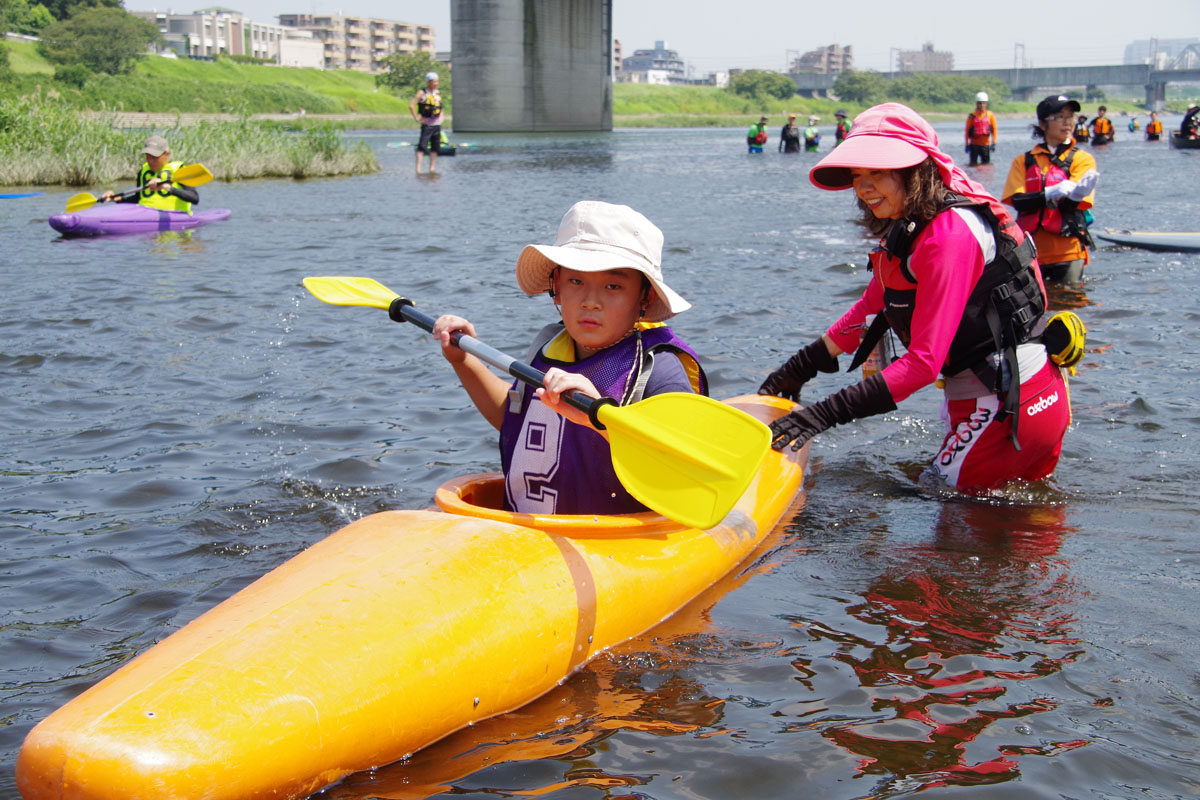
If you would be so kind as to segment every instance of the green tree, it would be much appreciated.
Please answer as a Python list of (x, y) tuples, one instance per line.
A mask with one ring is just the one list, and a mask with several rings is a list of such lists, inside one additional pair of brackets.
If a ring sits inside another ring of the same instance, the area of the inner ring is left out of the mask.
[(442, 96), (444, 105), (448, 104), (451, 92), (449, 71), (445, 64), (437, 61), (426, 50), (410, 53), (396, 53), (383, 60), (388, 70), (375, 76), (376, 85), (387, 88), (400, 97), (410, 97), (426, 85), (425, 75), (429, 72), (436, 72), (439, 76), (439, 92)]
[(55, 21), (46, 6), (40, 3), (30, 6), (27, 0), (0, 0), (0, 29), (28, 35), (36, 35)]
[(81, 64), (93, 71), (111, 74), (127, 74), (137, 59), (145, 56), (149, 45), (161, 36), (156, 26), (150, 21), (135, 17), (120, 9), (108, 8), (84, 8), (67, 20), (58, 22), (44, 30), (38, 48), (44, 57), (55, 64), (68, 65)]
[(881, 101), (886, 94), (888, 82), (881, 74), (875, 71), (845, 71), (839, 74), (835, 80), (832, 89), (833, 93), (842, 100), (864, 105), (872, 104)]
[(777, 72), (766, 70), (751, 69), (739, 73), (730, 77), (728, 89), (735, 94), (747, 97), (764, 99), (770, 97), (781, 99), (787, 99), (792, 97), (796, 94), (797, 88), (795, 82), (787, 76)]
[(54, 80), (77, 89), (83, 89), (92, 73), (89, 69), (81, 64), (74, 64), (70, 65), (60, 65), (56, 66), (54, 74)]
[(104, 7), (111, 8), (122, 8), (124, 0), (43, 0), (43, 3), (55, 19), (60, 21), (65, 20), (81, 10), (88, 8)]
[(933, 105), (974, 103), (976, 94), (980, 91), (986, 91), (994, 103), (1008, 98), (1010, 91), (1001, 79), (992, 77), (979, 78), (956, 75), (943, 75), (931, 73), (908, 73), (892, 81), (888, 87), (887, 94), (889, 98), (909, 104)]

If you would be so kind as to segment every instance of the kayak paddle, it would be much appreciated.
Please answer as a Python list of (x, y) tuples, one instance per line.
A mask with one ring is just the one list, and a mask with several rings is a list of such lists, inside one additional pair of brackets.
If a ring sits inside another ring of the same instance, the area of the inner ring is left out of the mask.
[[(180, 167), (174, 174), (172, 181), (189, 186), (197, 186), (205, 184), (213, 180), (213, 175), (203, 164), (193, 164)], [(83, 210), (92, 206), (101, 200), (89, 193), (84, 192), (72, 196), (68, 201), (64, 213), (71, 213)], [(126, 191), (113, 198), (124, 200), (135, 196), (141, 191), (140, 187)]]
[[(621, 483), (635, 498), (658, 513), (691, 528), (708, 529), (718, 524), (747, 489), (769, 448), (770, 432), (766, 425), (742, 411), (702, 395), (679, 393), (656, 395), (628, 406), (620, 406), (611, 398), (591, 398), (577, 392), (563, 396), (567, 403), (588, 414), (595, 428), (608, 430), (614, 469)], [(412, 303), (372, 279), (359, 277), (306, 277), (302, 283), (317, 299), (330, 304), (374, 307), (387, 310), (395, 322), (409, 321), (431, 333), (436, 319), (417, 310)], [(543, 387), (544, 373), (458, 331), (452, 337), (456, 346), (529, 385)]]

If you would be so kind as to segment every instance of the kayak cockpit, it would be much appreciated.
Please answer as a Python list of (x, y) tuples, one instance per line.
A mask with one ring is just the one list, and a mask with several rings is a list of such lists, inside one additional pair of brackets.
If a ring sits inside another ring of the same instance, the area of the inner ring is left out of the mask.
[(476, 473), (454, 478), (441, 485), (435, 495), (435, 502), (442, 511), (462, 516), (494, 520), (565, 536), (581, 537), (641, 535), (681, 529), (680, 525), (654, 512), (612, 515), (544, 515), (512, 512), (503, 508), (504, 486), (503, 476), (498, 473)]

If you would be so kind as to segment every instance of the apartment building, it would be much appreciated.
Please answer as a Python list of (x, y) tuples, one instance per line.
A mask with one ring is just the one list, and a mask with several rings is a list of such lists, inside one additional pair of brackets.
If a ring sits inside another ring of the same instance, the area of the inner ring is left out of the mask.
[(188, 15), (154, 10), (144, 11), (130, 10), (129, 14), (153, 22), (164, 37), (167, 47), (180, 55), (195, 57), (212, 57), (223, 54), (234, 55), (249, 55), (261, 58), (275, 58), (278, 53), (278, 43), (285, 33), (281, 26), (254, 22), (245, 19), (243, 13), (219, 7), (196, 10)]
[(324, 68), (324, 46), (314, 41), (311, 34), (279, 25), (249, 20), (240, 12), (220, 7), (213, 7), (186, 14), (179, 14), (154, 10), (127, 12), (156, 24), (165, 41), (166, 49), (185, 57), (207, 59), (222, 55), (243, 55), (261, 59), (285, 66)]
[(912, 72), (945, 71), (953, 70), (954, 62), (953, 52), (943, 51), (935, 51), (933, 42), (925, 42), (920, 50), (899, 50), (896, 67), (897, 72)]
[(428, 52), (431, 56), (435, 54), (435, 32), (432, 26), (374, 18), (336, 14), (284, 14), (279, 16), (280, 25), (285, 28), (309, 31), (324, 47), (325, 69), (345, 69), (373, 73), (386, 72), (385, 59), (396, 53)]
[(790, 72), (795, 73), (839, 74), (846, 71), (853, 71), (854, 67), (852, 45), (842, 46), (837, 44), (833, 44), (828, 46), (809, 51), (795, 59), (790, 66)]

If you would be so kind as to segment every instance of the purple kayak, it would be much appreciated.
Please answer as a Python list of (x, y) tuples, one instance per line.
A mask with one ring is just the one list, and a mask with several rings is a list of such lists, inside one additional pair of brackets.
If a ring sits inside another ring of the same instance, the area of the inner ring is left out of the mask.
[(50, 226), (67, 237), (141, 233), (188, 229), (211, 222), (227, 219), (232, 214), (230, 209), (195, 210), (192, 214), (175, 211), (164, 211), (133, 203), (102, 203), (78, 212), (52, 215), (49, 219)]

